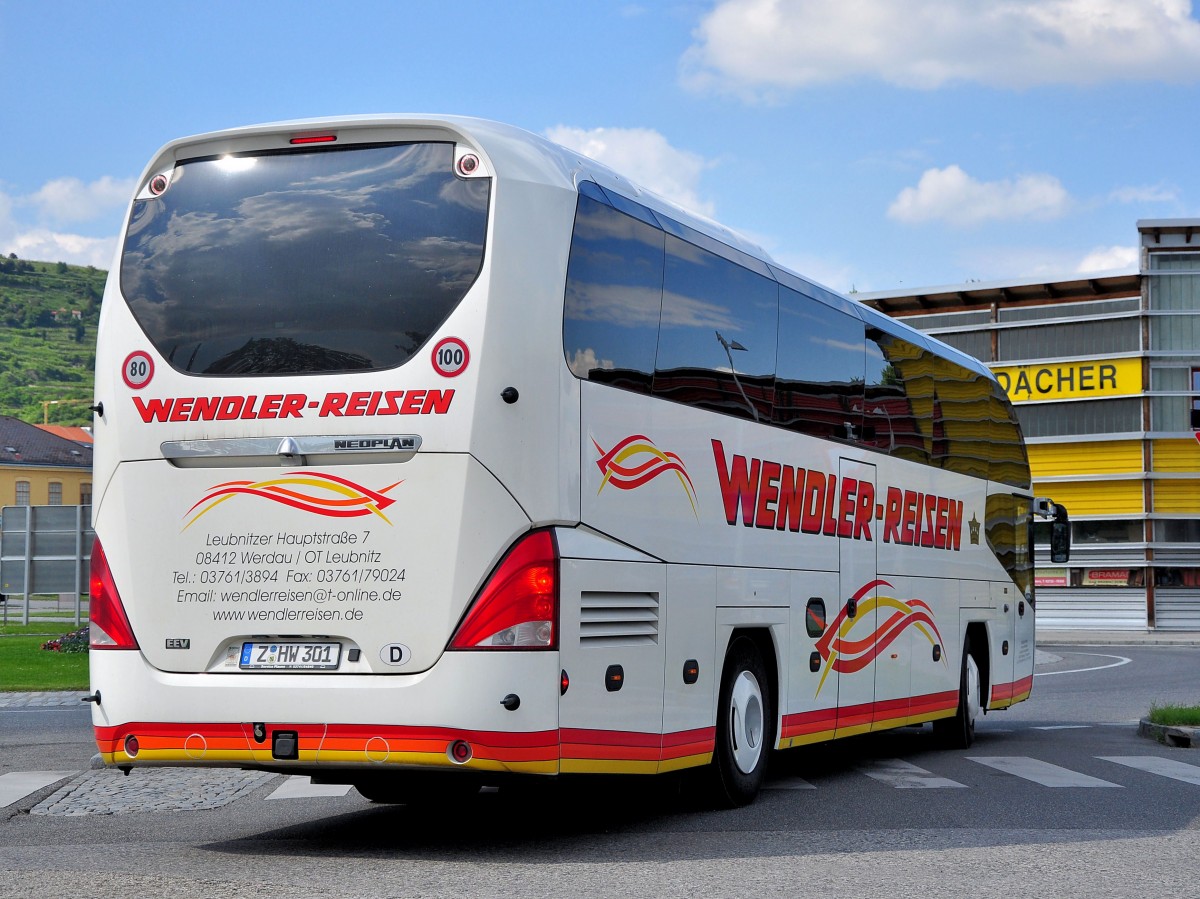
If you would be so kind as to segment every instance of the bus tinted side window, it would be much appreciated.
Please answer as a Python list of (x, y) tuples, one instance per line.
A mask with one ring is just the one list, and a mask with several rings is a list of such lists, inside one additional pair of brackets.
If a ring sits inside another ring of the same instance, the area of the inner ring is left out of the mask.
[(949, 360), (937, 358), (934, 362), (936, 391), (933, 407), (933, 446), (932, 463), (943, 468), (979, 478), (987, 478), (1021, 488), (1029, 488), (1028, 465), (1020, 430), (1011, 407), (992, 379)]
[(868, 329), (859, 317), (804, 293), (801, 279), (785, 276), (786, 285), (740, 264), (709, 237), (704, 247), (685, 239), (688, 230), (587, 181), (581, 186), (567, 272), (563, 332), (566, 362), (576, 377), (744, 418), (751, 418), (821, 438), (851, 441), (907, 460), (1028, 488), (1028, 464), (1015, 414), (992, 379), (874, 326)]
[(898, 457), (926, 464), (930, 462), (933, 438), (933, 384), (929, 354), (921, 347), (871, 327), (866, 344), (866, 374), (864, 404), (864, 442)]
[(1026, 489), (1031, 486), (1028, 459), (1020, 428), (1011, 405), (998, 384), (988, 382), (991, 392), (989, 398), (990, 458), (989, 476), (991, 480)]
[(938, 359), (937, 364), (937, 401), (934, 414), (935, 448), (933, 463), (944, 468), (978, 478), (987, 478), (990, 470), (992, 428), (990, 424), (991, 410), (991, 384), (985, 377), (948, 360)]
[(1032, 603), (1033, 574), (1034, 570), (1031, 548), (1031, 520), (1030, 504), (1027, 499), (1008, 494), (995, 494), (987, 497), (985, 527), (986, 541), (1024, 597), (1028, 597)]
[(819, 437), (846, 440), (859, 433), (861, 425), (864, 367), (863, 343), (864, 327), (860, 320), (788, 288), (780, 288), (779, 341), (774, 422), (788, 429)]
[(668, 234), (662, 313), (653, 392), (663, 398), (743, 417), (771, 421), (777, 335), (777, 283), (731, 261)]
[(564, 346), (568, 365), (577, 377), (603, 382), (629, 390), (646, 393), (651, 391), (657, 345), (663, 280), (665, 235), (659, 230), (587, 196), (580, 195), (567, 272), (564, 323)]

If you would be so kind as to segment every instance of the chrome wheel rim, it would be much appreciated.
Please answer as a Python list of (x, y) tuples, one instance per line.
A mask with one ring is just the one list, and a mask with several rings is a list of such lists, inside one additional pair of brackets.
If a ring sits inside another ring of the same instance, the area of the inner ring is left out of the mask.
[(739, 771), (747, 775), (754, 771), (762, 754), (765, 725), (764, 721), (762, 692), (757, 678), (750, 671), (742, 671), (736, 676), (731, 693), (729, 721), (730, 733), (730, 745), (734, 761)]

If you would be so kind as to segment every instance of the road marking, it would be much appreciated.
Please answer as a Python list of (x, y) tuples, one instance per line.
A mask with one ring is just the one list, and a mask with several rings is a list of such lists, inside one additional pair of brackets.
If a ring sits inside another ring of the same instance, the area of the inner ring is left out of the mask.
[(1154, 756), (1127, 756), (1125, 757), (1096, 757), (1104, 760), (1150, 773), (1195, 785), (1200, 785), (1200, 767), (1175, 760)]
[(863, 766), (859, 766), (857, 770), (869, 777), (899, 789), (963, 788), (967, 785), (934, 774), (925, 769), (900, 759), (880, 759)]
[(347, 795), (352, 786), (345, 784), (313, 784), (310, 776), (287, 776), (283, 783), (265, 798), (268, 800), (281, 799), (327, 797), (339, 797)]
[(1047, 731), (1077, 729), (1088, 729), (1092, 725), (1055, 725), (1053, 726), (1036, 726), (1031, 729)]
[(764, 785), (764, 789), (783, 790), (806, 790), (817, 789), (814, 785), (805, 780), (798, 777), (785, 777), (769, 781)]
[(1020, 778), (1032, 781), (1047, 787), (1096, 787), (1119, 788), (1122, 786), (1113, 783), (1039, 760), (1026, 757), (966, 757), (970, 760)]
[(75, 775), (76, 771), (27, 771), (25, 772), (11, 772), (0, 776), (0, 807), (6, 807), (35, 792), (60, 780)]
[(1108, 664), (1062, 671), (1039, 672), (1035, 672), (1034, 677), (1040, 677), (1096, 671), (1104, 670), (1110, 668), (1119, 667), (1132, 662), (1130, 658), (1107, 654), (1085, 653), (1073, 653), (1078, 655), (1093, 656), (1100, 658), (1116, 659), (1117, 661)]

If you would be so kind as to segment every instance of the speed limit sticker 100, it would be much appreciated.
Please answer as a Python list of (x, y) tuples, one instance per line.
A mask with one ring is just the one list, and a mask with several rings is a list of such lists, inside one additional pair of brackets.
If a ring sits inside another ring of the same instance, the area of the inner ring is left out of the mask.
[(126, 385), (132, 389), (139, 389), (147, 385), (152, 379), (154, 372), (154, 362), (147, 352), (139, 350), (131, 353), (126, 357), (122, 367), (122, 376)]
[(436, 372), (445, 377), (456, 377), (466, 370), (471, 356), (464, 341), (456, 337), (447, 337), (437, 343), (433, 349), (432, 358), (432, 364)]

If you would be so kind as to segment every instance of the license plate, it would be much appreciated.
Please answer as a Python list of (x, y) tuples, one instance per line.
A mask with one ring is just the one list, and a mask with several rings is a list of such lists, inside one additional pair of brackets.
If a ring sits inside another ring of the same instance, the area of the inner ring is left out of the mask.
[(340, 664), (341, 643), (332, 642), (248, 642), (243, 644), (239, 665), (243, 669), (336, 670)]

